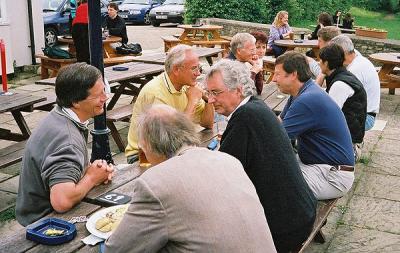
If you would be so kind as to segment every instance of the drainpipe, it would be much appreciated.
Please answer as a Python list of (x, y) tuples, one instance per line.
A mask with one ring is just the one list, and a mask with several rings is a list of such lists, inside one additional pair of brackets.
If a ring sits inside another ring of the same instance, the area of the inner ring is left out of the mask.
[(34, 31), (33, 23), (32, 8), (32, 4), (31, 0), (27, 0), (28, 12), (29, 21), (30, 39), (30, 46), (28, 46), (31, 50), (31, 58), (32, 64), (36, 64), (35, 52), (35, 48)]

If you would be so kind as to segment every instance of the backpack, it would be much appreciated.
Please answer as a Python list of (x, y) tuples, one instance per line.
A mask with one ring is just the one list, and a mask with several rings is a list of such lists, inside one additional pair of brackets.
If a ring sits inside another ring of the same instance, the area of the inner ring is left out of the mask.
[(141, 53), (142, 52), (142, 48), (140, 44), (138, 43), (132, 43), (128, 44), (122, 44), (121, 46), (117, 47), (116, 46), (116, 50), (117, 54), (127, 55), (128, 54), (132, 54), (136, 55)]
[(50, 58), (63, 59), (69, 59), (74, 58), (71, 53), (58, 47), (53, 46), (49, 46), (42, 49), (44, 55)]

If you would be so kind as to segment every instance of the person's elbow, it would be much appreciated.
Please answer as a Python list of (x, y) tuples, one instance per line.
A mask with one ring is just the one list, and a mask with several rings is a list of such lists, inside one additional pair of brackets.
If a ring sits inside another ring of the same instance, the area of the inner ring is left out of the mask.
[(56, 212), (61, 213), (67, 212), (73, 208), (75, 203), (69, 199), (64, 197), (51, 197), (50, 200), (52, 207)]

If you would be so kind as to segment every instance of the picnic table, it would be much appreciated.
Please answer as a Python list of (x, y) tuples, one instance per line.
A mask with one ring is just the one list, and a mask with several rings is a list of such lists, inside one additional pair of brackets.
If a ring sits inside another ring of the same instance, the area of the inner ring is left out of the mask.
[[(110, 58), (115, 57), (117, 56), (115, 51), (112, 47), (111, 44), (123, 41), (121, 37), (113, 36), (107, 36), (102, 40), (103, 44), (104, 58)], [(68, 51), (74, 55), (76, 54), (76, 50), (74, 44), (74, 40), (73, 42), (72, 36), (60, 36), (58, 39), (59, 42), (66, 43), (68, 46)]]
[(0, 113), (11, 112), (11, 113), (19, 128), (22, 133), (15, 133), (8, 129), (0, 128), (0, 139), (15, 141), (22, 141), (28, 139), (31, 133), (31, 132), (23, 116), (22, 111), (29, 112), (33, 111), (35, 103), (38, 103), (46, 100), (46, 97), (42, 96), (35, 96), (28, 93), (14, 93), (11, 95), (0, 95)]
[[(132, 61), (136, 62), (140, 62), (156, 64), (160, 64), (164, 65), (166, 59), (167, 53), (163, 52), (156, 52), (152, 53), (147, 53), (143, 55), (135, 57), (134, 57)], [(212, 57), (216, 57), (220, 53), (224, 51), (223, 49), (219, 48), (212, 48), (197, 47), (193, 48), (193, 50), (199, 57), (200, 58), (206, 58), (207, 62), (211, 65), (213, 64)]]
[(372, 54), (368, 57), (372, 60), (383, 64), (378, 73), (382, 88), (389, 88), (389, 94), (394, 95), (395, 93), (395, 88), (400, 88), (400, 75), (393, 72), (393, 71), (396, 66), (400, 66), (400, 53), (396, 53), (392, 52), (393, 53), (378, 53)]
[(319, 51), (318, 40), (275, 40), (274, 43), (275, 44), (279, 46), (286, 47), (288, 51), (289, 50), (293, 50), (296, 48), (311, 48), (315, 55), (318, 60), (319, 56)]

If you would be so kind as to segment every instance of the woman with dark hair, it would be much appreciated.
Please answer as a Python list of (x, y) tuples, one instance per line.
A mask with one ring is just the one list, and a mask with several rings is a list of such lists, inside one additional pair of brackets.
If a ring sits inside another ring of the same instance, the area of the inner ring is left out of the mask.
[[(258, 64), (262, 69), (263, 65), (263, 56), (265, 56), (266, 52), (268, 36), (266, 35), (267, 34), (261, 31), (256, 31), (249, 34), (253, 35), (256, 39), (256, 54), (253, 58), (253, 64)], [(254, 80), (258, 96), (259, 95), (260, 95), (263, 89), (264, 79), (264, 75), (263, 71), (259, 71), (255, 76)]]
[(337, 26), (337, 28), (340, 24), (340, 21), (341, 11), (337, 10), (333, 16), (332, 19), (333, 17), (333, 24)]
[(343, 21), (343, 28), (348, 29), (353, 29), (353, 24), (354, 20), (351, 15), (350, 13), (346, 13), (344, 18)]
[(330, 14), (326, 12), (323, 12), (319, 14), (318, 19), (318, 24), (315, 29), (314, 31), (309, 37), (310, 40), (314, 40), (318, 39), (318, 38), (317, 34), (320, 28), (328, 26), (332, 26), (333, 25), (333, 21), (331, 16)]
[(76, 11), (76, 15), (72, 23), (72, 36), (74, 43), (76, 51), (77, 62), (85, 62), (90, 64), (89, 42), (88, 31), (88, 7), (87, 0), (81, 0), (79, 6)]

